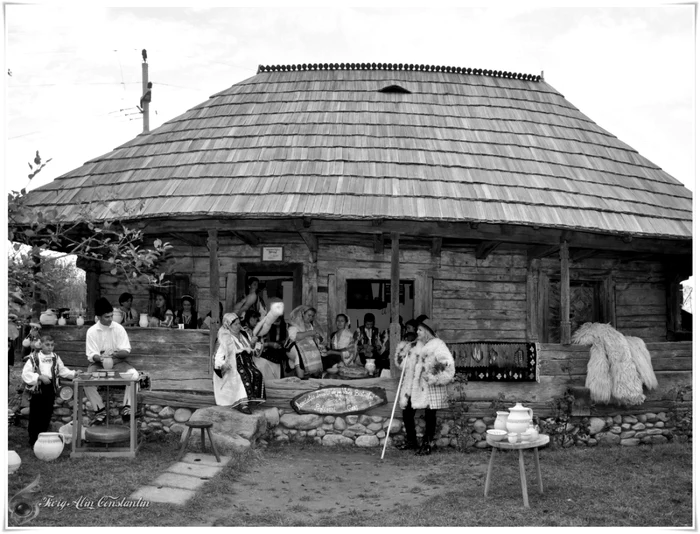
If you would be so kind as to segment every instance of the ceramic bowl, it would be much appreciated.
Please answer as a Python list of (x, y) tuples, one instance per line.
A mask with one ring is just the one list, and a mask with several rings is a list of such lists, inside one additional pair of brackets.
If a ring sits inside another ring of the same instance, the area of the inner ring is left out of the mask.
[(519, 441), (518, 437), (519, 438), (518, 434), (514, 432), (509, 432), (507, 435), (509, 443), (514, 444), (518, 442)]
[(490, 429), (486, 431), (488, 436), (491, 441), (497, 442), (501, 441), (506, 438), (507, 432), (504, 430), (494, 429)]
[(120, 372), (119, 374), (122, 379), (130, 379), (131, 377), (131, 373), (129, 372)]

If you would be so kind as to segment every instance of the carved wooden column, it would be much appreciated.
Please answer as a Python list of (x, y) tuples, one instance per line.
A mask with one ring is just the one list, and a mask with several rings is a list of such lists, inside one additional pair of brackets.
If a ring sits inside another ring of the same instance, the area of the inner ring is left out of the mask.
[[(95, 315), (95, 311), (94, 307), (96, 300), (100, 298), (101, 294), (99, 279), (101, 268), (100, 262), (95, 260), (90, 260), (82, 258), (78, 258), (76, 262), (76, 266), (84, 270), (86, 274), (86, 310), (85, 321), (93, 321)], [(119, 303), (112, 303), (113, 307)]]
[(570, 288), (569, 265), (569, 251), (568, 242), (564, 240), (560, 246), (561, 276), (561, 297), (560, 301), (561, 305), (560, 309), (561, 325), (561, 344), (566, 345), (571, 344), (570, 302)]
[(213, 359), (218, 331), (221, 324), (221, 319), (219, 316), (219, 296), (220, 292), (219, 275), (218, 242), (218, 234), (216, 229), (209, 229), (207, 244), (209, 250), (210, 270), (210, 279), (209, 283), (210, 291), (210, 305), (211, 311), (210, 334), (210, 349), (209, 372), (213, 371)]
[(400, 341), (401, 333), (399, 319), (399, 292), (400, 276), (399, 253), (399, 234), (393, 231), (391, 234), (391, 312), (390, 316), (391, 320), (390, 327), (390, 367), (392, 377), (397, 378), (400, 376), (400, 371), (393, 363), (393, 354)]

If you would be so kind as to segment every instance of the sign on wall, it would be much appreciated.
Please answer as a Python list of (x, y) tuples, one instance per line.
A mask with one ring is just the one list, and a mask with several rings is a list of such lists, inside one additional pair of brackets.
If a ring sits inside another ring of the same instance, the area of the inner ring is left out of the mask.
[(373, 408), (387, 403), (387, 399), (385, 389), (377, 387), (363, 388), (343, 385), (339, 386), (326, 386), (313, 391), (305, 392), (293, 398), (290, 402), (293, 409), (298, 413), (309, 413), (321, 415), (345, 415), (361, 413)]
[(283, 262), (283, 246), (275, 247), (270, 247), (266, 246), (262, 248), (262, 261), (274, 261)]

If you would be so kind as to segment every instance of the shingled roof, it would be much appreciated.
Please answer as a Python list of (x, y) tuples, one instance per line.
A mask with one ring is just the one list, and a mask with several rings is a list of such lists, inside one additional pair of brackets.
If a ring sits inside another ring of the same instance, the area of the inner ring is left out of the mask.
[(219, 93), (189, 111), (31, 192), (29, 202), (38, 205), (54, 205), (62, 219), (75, 220), (83, 204), (99, 199), (111, 201), (97, 208), (96, 217), (138, 220), (157, 218), (274, 218), (305, 217), (354, 220), (374, 218), (408, 220), (495, 223), (684, 239), (691, 238), (692, 201), (689, 189), (587, 117), (538, 76), (451, 67), (351, 64), (260, 67), (258, 74)]

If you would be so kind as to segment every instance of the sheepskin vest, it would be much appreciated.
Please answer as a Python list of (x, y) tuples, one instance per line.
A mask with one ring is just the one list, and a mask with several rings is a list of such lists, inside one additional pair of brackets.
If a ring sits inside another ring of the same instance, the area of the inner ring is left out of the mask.
[(398, 346), (395, 355), (396, 364), (400, 367), (405, 369), (402, 384), (399, 393), (399, 403), (402, 409), (406, 407), (410, 398), (413, 409), (431, 408), (431, 397), (447, 395), (446, 385), (453, 380), (455, 372), (454, 360), (446, 344), (438, 338), (434, 338), (424, 344), (419, 341), (411, 342), (401, 342)]

